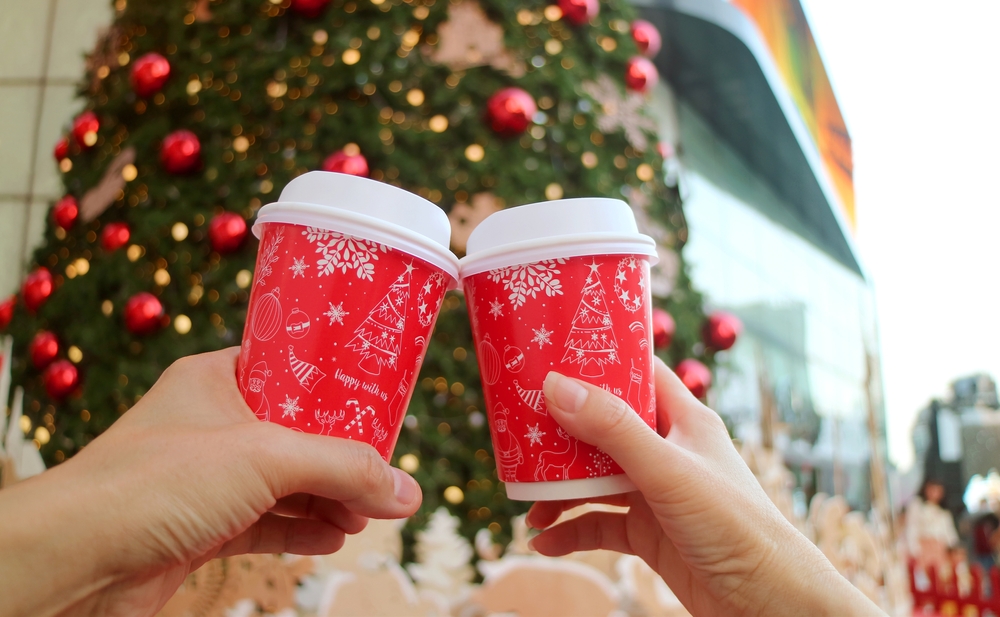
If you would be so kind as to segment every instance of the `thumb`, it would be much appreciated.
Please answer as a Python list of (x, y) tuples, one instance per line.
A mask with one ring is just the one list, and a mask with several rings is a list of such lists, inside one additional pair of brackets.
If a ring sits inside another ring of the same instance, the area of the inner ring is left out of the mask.
[(650, 427), (621, 399), (594, 385), (549, 371), (543, 386), (549, 413), (571, 435), (606, 452), (619, 464), (639, 490), (646, 495), (664, 490), (665, 477), (677, 455), (673, 447)]

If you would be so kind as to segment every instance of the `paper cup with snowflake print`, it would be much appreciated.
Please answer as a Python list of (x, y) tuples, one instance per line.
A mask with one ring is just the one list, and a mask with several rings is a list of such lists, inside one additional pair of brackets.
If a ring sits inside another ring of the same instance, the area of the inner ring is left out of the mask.
[(237, 373), (238, 383), (248, 405), (261, 420), (278, 423), (299, 431), (358, 440), (373, 445), (386, 460), (390, 459), (445, 292), (457, 285), (458, 262), (449, 250), (450, 226), (447, 217), (436, 205), (396, 187), (353, 176), (326, 172), (310, 172), (291, 181), (282, 192), (278, 202), (262, 207), (252, 228), (260, 243)]
[(654, 240), (639, 233), (629, 205), (617, 200), (590, 198), (552, 201), (508, 209), (488, 217), (471, 233), (461, 272), (477, 352), (498, 472), (510, 498), (518, 500), (545, 500), (583, 498), (627, 492), (636, 488), (607, 454), (568, 435), (547, 412), (542, 387), (549, 370), (588, 381), (622, 398), (654, 429), (656, 421), (652, 370), (650, 266), (657, 259)]

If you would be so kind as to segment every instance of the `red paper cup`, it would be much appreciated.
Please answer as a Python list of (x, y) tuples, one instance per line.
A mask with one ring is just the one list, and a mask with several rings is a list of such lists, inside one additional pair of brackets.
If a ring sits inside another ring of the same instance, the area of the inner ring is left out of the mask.
[(604, 451), (569, 436), (547, 413), (542, 386), (548, 371), (555, 371), (590, 382), (622, 398), (654, 429), (656, 424), (652, 367), (650, 265), (656, 257), (654, 240), (638, 233), (630, 208), (622, 201), (596, 198), (559, 200), (509, 209), (490, 216), (477, 227), (469, 238), (467, 255), (461, 262), (462, 278), (476, 346), (499, 477), (506, 485), (507, 496), (516, 500), (550, 500), (594, 497), (636, 490), (620, 468)]
[(261, 241), (236, 376), (245, 400), (259, 418), (301, 431), (358, 440), (373, 445), (387, 461), (391, 456), (445, 292), (457, 285), (457, 260), (449, 251), (450, 226), (446, 215), (434, 204), (393, 186), (349, 175), (310, 171), (287, 184), (278, 201), (261, 209), (252, 230)]

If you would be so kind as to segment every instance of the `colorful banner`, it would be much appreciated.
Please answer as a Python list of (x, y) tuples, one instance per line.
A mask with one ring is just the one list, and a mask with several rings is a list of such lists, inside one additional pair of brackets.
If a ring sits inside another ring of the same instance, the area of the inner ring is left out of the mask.
[(787, 88), (791, 94), (808, 129), (811, 134), (840, 198), (844, 214), (853, 230), (855, 223), (855, 212), (852, 151), (851, 140), (827, 74), (801, 6), (798, 0), (730, 0), (755, 22), (770, 50)]

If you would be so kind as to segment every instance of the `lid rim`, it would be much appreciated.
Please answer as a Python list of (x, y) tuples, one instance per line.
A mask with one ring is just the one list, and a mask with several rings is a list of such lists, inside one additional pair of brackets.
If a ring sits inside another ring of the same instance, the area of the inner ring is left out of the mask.
[[(659, 261), (655, 241), (650, 237), (643, 234), (626, 234), (610, 232), (596, 232), (587, 234), (575, 234), (520, 241), (501, 245), (466, 256), (459, 261), (461, 279), (497, 268), (513, 266), (551, 259), (565, 259), (590, 255), (638, 254), (648, 257), (652, 266)], [(500, 261), (503, 256), (506, 260)]]
[(414, 248), (422, 250), (424, 255), (413, 255), (441, 269), (455, 280), (459, 280), (459, 260), (450, 250), (434, 240), (390, 221), (369, 215), (328, 205), (304, 202), (288, 201), (278, 201), (262, 206), (251, 229), (256, 237), (260, 237), (260, 225), (267, 223), (280, 223), (296, 225), (304, 227), (314, 226), (336, 232), (365, 237), (362, 233), (352, 230), (348, 232), (335, 228), (336, 223), (345, 223), (349, 226), (366, 226), (371, 228), (375, 237), (367, 239), (383, 243), (394, 249), (411, 254)]

